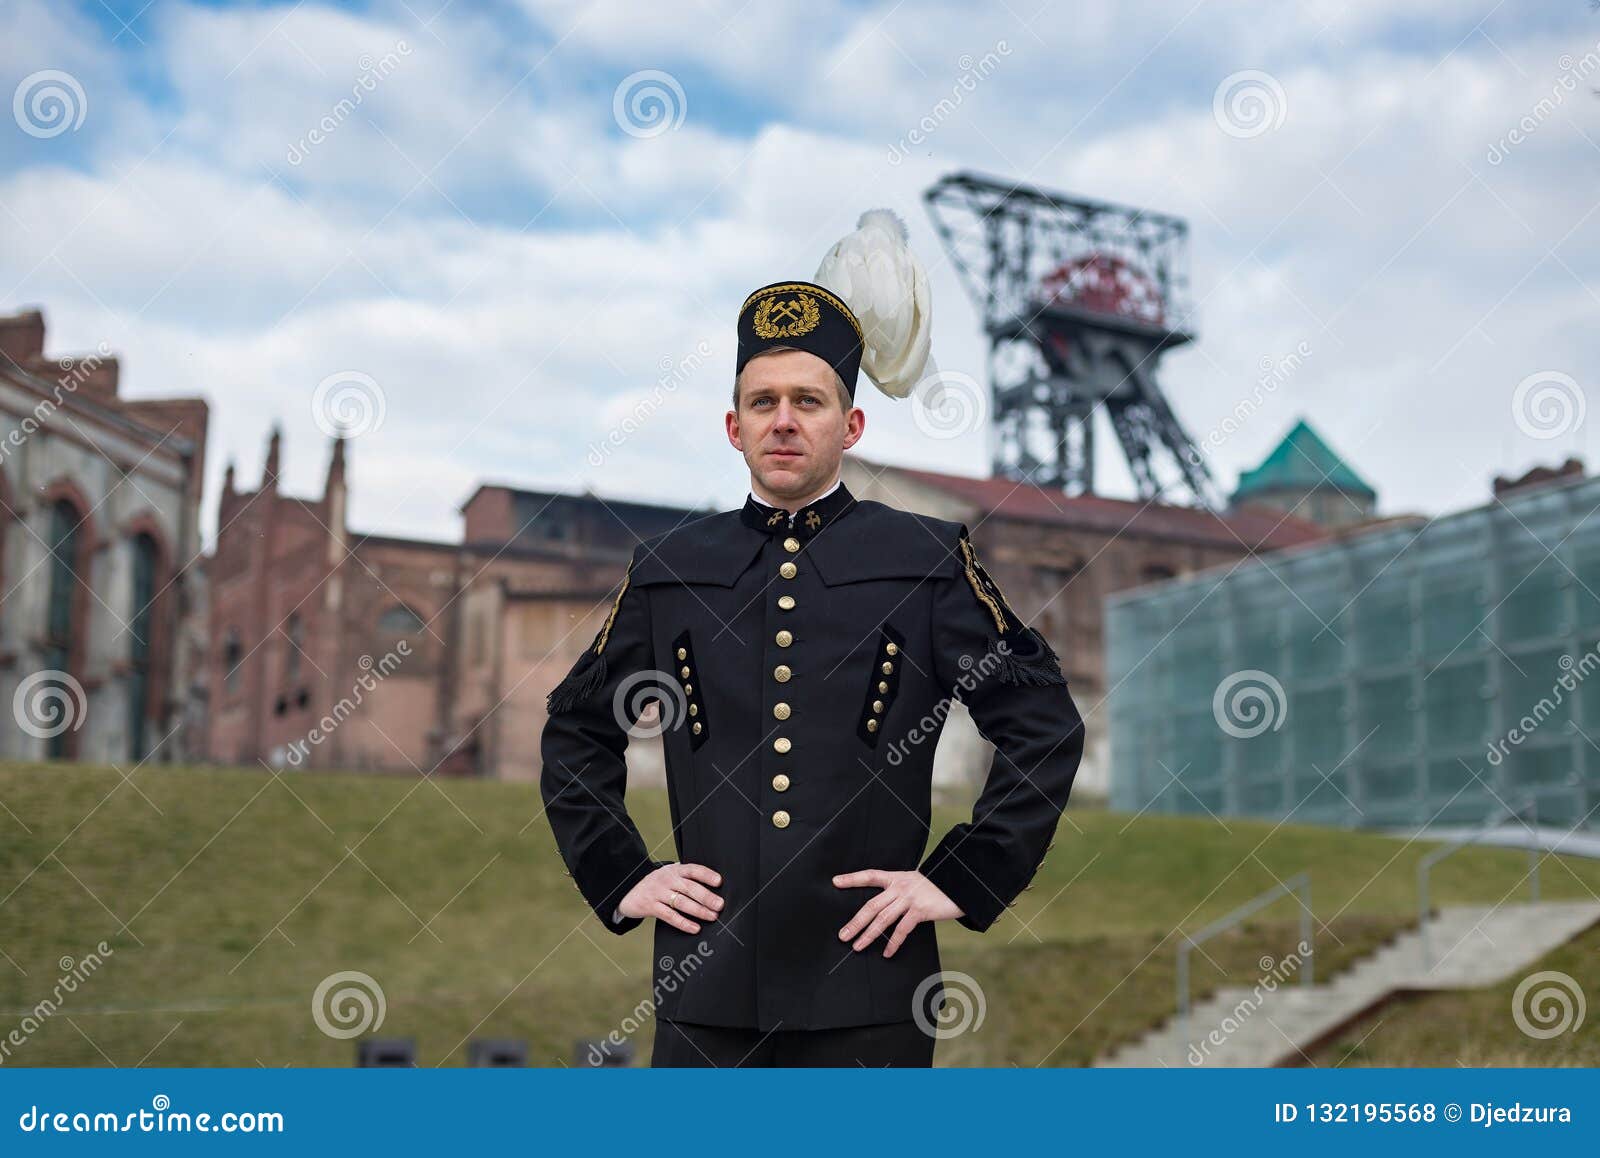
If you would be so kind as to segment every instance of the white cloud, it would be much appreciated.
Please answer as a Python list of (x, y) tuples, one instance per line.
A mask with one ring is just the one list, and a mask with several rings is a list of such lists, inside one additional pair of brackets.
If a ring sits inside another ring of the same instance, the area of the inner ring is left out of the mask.
[[(963, 8), (852, 11), (716, 7), (739, 35), (709, 36), (704, 25), (605, 5), (580, 15), (568, 5), (527, 5), (533, 23), (507, 36), (484, 15), (447, 9), (426, 29), (397, 4), (363, 16), (322, 8), (170, 9), (139, 24), (169, 95), (151, 99), (114, 53), (78, 53), (108, 130), (79, 153), (33, 149), (0, 176), (2, 308), (41, 303), (59, 350), (109, 343), (125, 355), (125, 388), (137, 395), (204, 392), (214, 404), (211, 496), (230, 454), (253, 480), (271, 420), (285, 422), (288, 488), (314, 494), (325, 469), (325, 438), (310, 415), (311, 391), (326, 374), (356, 368), (382, 385), (386, 423), (352, 446), (353, 522), (361, 530), (450, 536), (458, 505), (481, 477), (687, 504), (740, 501), (746, 472), (720, 431), (733, 366), (732, 311), (754, 285), (804, 275), (865, 207), (888, 204), (903, 213), (934, 284), (939, 364), (982, 376), (985, 354), (976, 316), (919, 203), (923, 188), (953, 167), (981, 167), (1101, 198), (1177, 212), (1191, 219), (1201, 342), (1167, 357), (1162, 376), (1184, 423), (1197, 435), (1231, 413), (1270, 358), (1308, 341), (1315, 354), (1217, 456), (1222, 482), (1259, 459), (1302, 412), (1356, 461), (1394, 509), (1460, 500), (1463, 468), (1481, 497), (1495, 468), (1511, 474), (1553, 454), (1510, 428), (1505, 396), (1524, 375), (1549, 366), (1592, 378), (1596, 215), (1585, 181), (1596, 133), (1591, 105), (1574, 100), (1494, 166), (1484, 153), (1552, 85), (1561, 53), (1593, 44), (1595, 30), (1494, 29), (1494, 46), (1431, 8), (1408, 15), (1404, 39), (1382, 5), (1331, 8), (1326, 31), (1286, 15), (1197, 14), (1166, 41), (1153, 7), (1106, 6), (1093, 21), (1042, 12), (1032, 35), (1009, 16)], [(867, 457), (980, 474), (988, 463), (984, 436), (934, 443), (863, 378)], [(1231, 70), (1271, 67), (1289, 102), (1283, 127), (1247, 141), (1221, 133), (1211, 115), (1211, 89)], [(611, 91), (624, 74), (663, 67), (684, 81), (689, 103), (683, 127), (644, 140), (617, 130)], [(885, 149), (950, 87), (963, 45), (980, 54), (1004, 35), (1013, 51), (916, 154), (891, 166)], [(349, 90), (361, 52), (380, 54), (403, 38), (413, 48), (393, 74), (298, 167), (284, 163), (283, 149)], [(588, 452), (631, 417), (662, 371), (705, 342), (711, 356), (596, 468)], [(4, 19), (62, 51), (97, 34), (38, 5), (18, 6)], [(709, 104), (720, 85), (787, 112), (738, 132), (745, 110)], [(1125, 493), (1128, 475), (1103, 452), (1102, 487)], [(1419, 429), (1449, 431), (1448, 446), (1417, 438)]]

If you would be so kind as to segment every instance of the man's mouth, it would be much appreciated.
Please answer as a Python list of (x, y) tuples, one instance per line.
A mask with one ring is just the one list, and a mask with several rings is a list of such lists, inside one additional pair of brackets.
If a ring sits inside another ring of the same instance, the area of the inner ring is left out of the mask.
[(802, 457), (802, 452), (795, 450), (775, 450), (768, 453), (771, 457), (794, 458)]

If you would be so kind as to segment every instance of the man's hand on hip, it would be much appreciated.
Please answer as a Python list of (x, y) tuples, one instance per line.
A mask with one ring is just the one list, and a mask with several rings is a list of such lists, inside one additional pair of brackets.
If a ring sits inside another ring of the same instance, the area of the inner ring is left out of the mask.
[(622, 916), (639, 918), (656, 917), (687, 933), (698, 933), (701, 927), (692, 918), (715, 920), (725, 901), (710, 889), (721, 885), (720, 874), (704, 865), (672, 863), (657, 869), (642, 879), (631, 889), (617, 907)]
[(833, 878), (834, 886), (842, 888), (868, 886), (879, 887), (882, 891), (867, 901), (857, 913), (839, 932), (840, 940), (855, 939), (852, 949), (861, 951), (894, 923), (895, 929), (884, 951), (884, 957), (891, 957), (914, 928), (921, 922), (960, 918), (964, 913), (947, 895), (920, 872), (869, 869), (838, 875)]

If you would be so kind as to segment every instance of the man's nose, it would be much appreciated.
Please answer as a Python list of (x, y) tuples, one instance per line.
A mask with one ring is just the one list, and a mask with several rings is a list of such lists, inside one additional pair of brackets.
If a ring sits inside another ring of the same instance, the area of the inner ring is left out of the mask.
[(779, 400), (775, 422), (775, 426), (779, 429), (791, 430), (796, 428), (796, 411), (787, 400)]

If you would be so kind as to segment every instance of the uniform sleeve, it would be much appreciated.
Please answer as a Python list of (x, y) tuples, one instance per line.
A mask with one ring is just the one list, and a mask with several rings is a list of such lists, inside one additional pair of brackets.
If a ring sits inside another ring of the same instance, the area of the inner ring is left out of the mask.
[(625, 805), (627, 732), (649, 700), (639, 674), (653, 668), (648, 602), (644, 591), (629, 584), (641, 547), (635, 554), (606, 620), (589, 647), (547, 699), (549, 714), (541, 739), (541, 796), (559, 851), (577, 888), (608, 930), (621, 935), (643, 922), (640, 918), (617, 918), (616, 906), (638, 881), (667, 862), (653, 860)]
[(953, 826), (926, 857), (920, 870), (964, 911), (958, 923), (977, 932), (986, 930), (1030, 882), (1050, 845), (1081, 759), (1084, 745), (1083, 722), (1071, 697), (1057, 655), (1038, 631), (1023, 624), (980, 562), (963, 525), (960, 529), (957, 574), (939, 581), (933, 608), (934, 666), (939, 683), (967, 706), (978, 731), (995, 746), (995, 755), (970, 820)]

